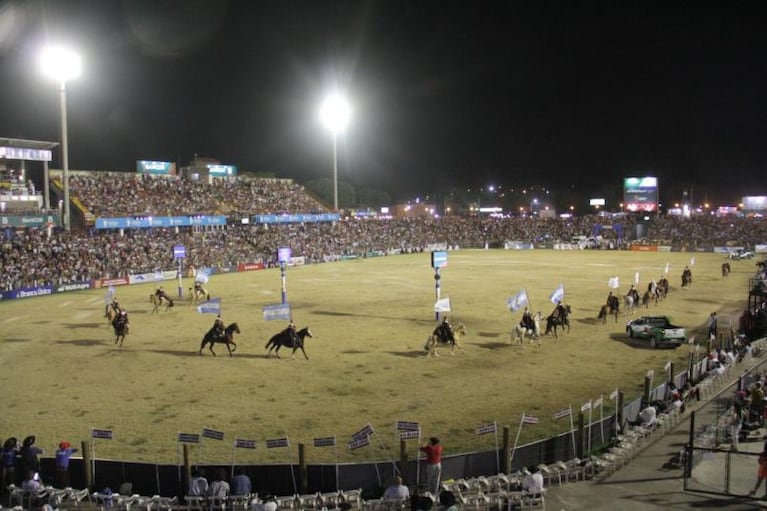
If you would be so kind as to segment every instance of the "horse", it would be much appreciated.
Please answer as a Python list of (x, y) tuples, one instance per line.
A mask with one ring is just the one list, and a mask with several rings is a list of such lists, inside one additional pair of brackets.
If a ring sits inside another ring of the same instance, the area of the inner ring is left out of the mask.
[(105, 317), (108, 321), (111, 326), (119, 313), (119, 310), (115, 308), (115, 307), (112, 303), (108, 303), (105, 308)]
[(649, 290), (643, 294), (642, 301), (642, 305), (646, 307), (644, 308), (649, 308), (649, 305), (652, 300), (657, 306), (657, 295)]
[(111, 323), (114, 329), (115, 335), (115, 345), (119, 343), (119, 347), (122, 347), (126, 336), (129, 332), (129, 322), (127, 314), (123, 312), (116, 316), (112, 319)]
[(721, 267), (722, 277), (725, 278), (730, 274), (731, 270), (731, 269), (730, 265), (728, 261), (724, 261), (726, 262), (723, 262)]
[(215, 329), (211, 328), (205, 335), (202, 340), (199, 352), (201, 356), (203, 350), (206, 345), (209, 345), (209, 351), (216, 357), (213, 347), (215, 343), (220, 343), (225, 344), (229, 353), (230, 358), (236, 349), (236, 344), (233, 339), (235, 333), (240, 334), (241, 330), (236, 322), (227, 326), (224, 330), (224, 336), (217, 335)]
[(191, 301), (190, 302), (192, 305), (197, 304), (210, 299), (210, 295), (205, 288), (201, 287), (196, 287), (189, 288), (190, 297)]
[(439, 357), (437, 350), (438, 344), (449, 344), (451, 347), (451, 355), (454, 355), (456, 346), (462, 351), (464, 350), (459, 341), (461, 336), (467, 335), (467, 329), (463, 323), (459, 323), (456, 327), (451, 329), (452, 336), (445, 333), (441, 325), (437, 327), (431, 335), (427, 339), (424, 348), (427, 352), (427, 356)]
[(308, 326), (293, 333), (287, 328), (271, 337), (264, 347), (269, 349), (266, 357), (270, 357), (273, 349), (279, 359), (279, 349), (283, 346), (292, 348), (291, 360), (293, 359), (296, 351), (300, 349), (307, 360), (309, 358), (304, 349), (304, 341), (306, 337), (314, 338)]
[(692, 280), (692, 275), (690, 270), (686, 269), (685, 269), (682, 274), (681, 279), (681, 286), (684, 290), (685, 289), (691, 286)]
[(656, 300), (661, 301), (666, 298), (669, 290), (669, 283), (667, 278), (661, 277), (656, 285)]
[(633, 315), (636, 307), (636, 303), (633, 295), (631, 294), (624, 295), (625, 314), (629, 315)]
[(546, 317), (546, 329), (544, 335), (551, 333), (554, 335), (555, 339), (558, 339), (557, 328), (561, 328), (564, 332), (565, 327), (569, 333), (570, 329), (570, 323), (568, 317), (571, 312), (571, 308), (570, 305), (565, 305), (559, 316), (555, 316), (553, 313)]
[(512, 342), (517, 341), (524, 349), (524, 337), (528, 336), (533, 340), (538, 340), (538, 344), (540, 345), (540, 322), (542, 318), (542, 314), (539, 310), (532, 318), (534, 323), (534, 328), (527, 328), (519, 324), (515, 325), (515, 326), (511, 333)]
[(149, 300), (154, 306), (152, 313), (158, 312), (160, 306), (165, 305), (165, 310), (167, 311), (174, 306), (173, 300), (166, 294), (159, 295), (155, 293), (149, 294)]

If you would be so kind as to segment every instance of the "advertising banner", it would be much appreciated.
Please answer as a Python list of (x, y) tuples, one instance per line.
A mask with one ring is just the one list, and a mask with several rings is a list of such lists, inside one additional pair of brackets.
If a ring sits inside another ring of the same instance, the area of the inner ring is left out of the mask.
[(252, 219), (253, 223), (273, 224), (274, 223), (310, 223), (319, 222), (338, 221), (340, 218), (340, 214), (336, 213), (323, 213), (321, 214), (290, 214), (276, 215), (272, 214), (256, 215)]
[(122, 218), (96, 218), (95, 225), (95, 229), (114, 229), (137, 228), (172, 227), (197, 226), (215, 226), (226, 225), (226, 217), (222, 215), (201, 215), (197, 216), (154, 217)]
[(4, 215), (0, 217), (0, 226), (5, 227), (46, 227), (49, 223), (55, 226), (60, 226), (59, 215)]
[(137, 173), (157, 175), (171, 175), (175, 176), (177, 174), (175, 163), (162, 161), (155, 161), (139, 160), (137, 163)]

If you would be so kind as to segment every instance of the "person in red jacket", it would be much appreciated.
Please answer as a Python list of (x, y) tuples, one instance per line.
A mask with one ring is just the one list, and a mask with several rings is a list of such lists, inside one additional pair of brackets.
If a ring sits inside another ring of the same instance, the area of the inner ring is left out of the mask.
[(434, 495), (439, 495), (441, 479), (441, 468), (442, 446), (438, 438), (432, 436), (427, 443), (420, 447), (420, 451), (425, 453), (426, 457), (426, 462), (427, 490)]

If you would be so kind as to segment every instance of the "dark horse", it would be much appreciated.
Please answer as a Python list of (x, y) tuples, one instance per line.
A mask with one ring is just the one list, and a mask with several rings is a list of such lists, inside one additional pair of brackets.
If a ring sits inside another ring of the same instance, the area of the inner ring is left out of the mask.
[(223, 337), (217, 334), (214, 328), (211, 328), (204, 336), (201, 343), (199, 354), (202, 355), (202, 351), (206, 344), (209, 344), (209, 350), (215, 357), (216, 355), (213, 349), (214, 343), (222, 343), (226, 345), (230, 356), (236, 351), (236, 344), (233, 339), (235, 333), (240, 334), (241, 332), (237, 322), (229, 324), (225, 329)]
[(557, 333), (557, 328), (561, 328), (564, 332), (565, 327), (569, 333), (570, 329), (570, 323), (568, 317), (571, 312), (571, 308), (569, 304), (561, 308), (559, 315), (551, 314), (546, 318), (546, 326), (545, 335), (552, 333), (556, 339), (558, 338)]
[(124, 339), (129, 332), (129, 323), (128, 316), (126, 312), (121, 312), (115, 316), (112, 321), (112, 326), (113, 326), (116, 338), (115, 339), (115, 344), (119, 343), (119, 347), (123, 346)]
[(273, 349), (279, 359), (279, 349), (283, 346), (292, 348), (291, 360), (294, 357), (295, 353), (299, 348), (307, 359), (309, 358), (304, 349), (304, 339), (307, 337), (312, 338), (313, 336), (308, 326), (294, 333), (288, 328), (276, 334), (266, 343), (265, 348), (270, 348), (266, 356), (270, 357)]

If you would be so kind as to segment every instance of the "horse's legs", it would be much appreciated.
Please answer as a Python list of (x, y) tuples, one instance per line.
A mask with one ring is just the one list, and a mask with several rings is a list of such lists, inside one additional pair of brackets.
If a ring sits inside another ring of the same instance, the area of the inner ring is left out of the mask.
[(227, 345), (228, 347), (230, 343), (232, 347), (233, 348), (229, 351), (234, 352), (235, 352), (237, 347), (236, 343), (232, 340), (233, 341), (229, 341), (229, 343)]
[(233, 355), (233, 351), (230, 346), (230, 344), (231, 343), (227, 342), (225, 344), (229, 353), (230, 357), (234, 356)]
[(206, 344), (206, 342), (204, 338), (203, 339), (201, 342), (199, 353), (200, 355), (204, 354), (202, 352)]
[(309, 359), (309, 358), (304, 349), (303, 345), (299, 346), (299, 347), (307, 360)]
[(215, 357), (216, 355), (214, 351), (213, 352), (213, 347), (215, 343), (213, 342), (211, 342), (209, 346), (209, 350)]

